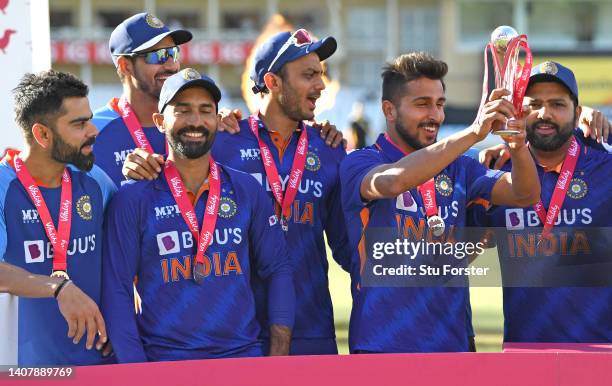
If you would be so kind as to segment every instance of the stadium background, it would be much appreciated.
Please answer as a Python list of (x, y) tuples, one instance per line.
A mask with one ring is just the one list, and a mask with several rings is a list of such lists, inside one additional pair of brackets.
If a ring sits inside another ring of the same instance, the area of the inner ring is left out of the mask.
[[(446, 124), (441, 132), (441, 137), (471, 122), (480, 98), (483, 68), (482, 51), (489, 34), (498, 25), (507, 24), (528, 35), (536, 63), (552, 57), (575, 70), (579, 82), (581, 102), (602, 109), (610, 115), (612, 111), (612, 23), (612, 0), (312, 0), (303, 2), (282, 0), (49, 0), (53, 68), (76, 74), (91, 86), (91, 104), (94, 109), (120, 93), (120, 87), (108, 53), (107, 42), (113, 28), (128, 16), (144, 10), (155, 14), (172, 27), (185, 27), (195, 34), (182, 63), (210, 75), (220, 83), (224, 97), (221, 106), (247, 110), (241, 95), (241, 78), (250, 48), (268, 23), (289, 24), (306, 28), (318, 36), (334, 35), (339, 41), (339, 50), (328, 62), (331, 95), (319, 107), (318, 119), (329, 119), (341, 129), (348, 128), (356, 102), (363, 103), (365, 115), (370, 124), (370, 142), (385, 125), (379, 110), (380, 90), (380, 69), (384, 61), (407, 51), (426, 50), (448, 63)], [(472, 293), (473, 316), (479, 351), (499, 351), (501, 347), (501, 288), (473, 288)], [(348, 276), (332, 263), (330, 270), (330, 285), (334, 301), (338, 339), (341, 353), (347, 353), (347, 329), (351, 303)]]

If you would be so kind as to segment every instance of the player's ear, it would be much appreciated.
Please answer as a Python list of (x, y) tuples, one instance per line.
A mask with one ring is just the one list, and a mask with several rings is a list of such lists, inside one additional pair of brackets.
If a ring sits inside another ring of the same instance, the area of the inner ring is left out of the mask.
[(578, 127), (580, 120), (580, 119), (582, 112), (582, 106), (580, 105), (576, 105), (575, 110), (575, 119), (574, 126), (577, 127)]
[(32, 127), (32, 134), (34, 139), (42, 148), (47, 149), (52, 142), (53, 136), (54, 134), (50, 128), (45, 125), (41, 123), (35, 123)]
[(276, 91), (279, 89), (280, 85), (280, 78), (276, 75), (270, 72), (269, 72), (264, 75), (264, 82), (268, 90), (272, 91)]
[(126, 76), (130, 75), (130, 77), (133, 73), (133, 63), (128, 57), (124, 56), (119, 56), (117, 59), (117, 72)]
[(397, 110), (395, 106), (391, 101), (387, 100), (383, 100), (382, 105), (382, 111), (387, 121), (395, 121), (397, 118)]
[(163, 114), (159, 113), (154, 113), (152, 116), (154, 123), (160, 132), (165, 133), (163, 125), (164, 119), (164, 118)]

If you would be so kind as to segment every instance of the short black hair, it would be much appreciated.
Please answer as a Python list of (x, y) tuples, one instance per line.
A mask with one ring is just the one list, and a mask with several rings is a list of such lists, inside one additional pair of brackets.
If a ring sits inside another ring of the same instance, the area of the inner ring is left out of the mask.
[(443, 79), (448, 71), (448, 65), (444, 62), (436, 59), (428, 53), (422, 52), (412, 52), (398, 57), (384, 67), (381, 76), (383, 80), (382, 89), (382, 101), (386, 100), (390, 101), (397, 106), (404, 92), (404, 87), (407, 82), (423, 77), (435, 80), (440, 80), (445, 91), (445, 84)]
[(32, 126), (37, 122), (53, 128), (59, 116), (65, 113), (62, 107), (64, 99), (70, 97), (88, 97), (88, 86), (72, 74), (50, 70), (36, 73), (28, 73), (24, 75), (17, 86), (13, 89), (15, 120), (17, 124), (22, 130), (28, 142), (32, 139)]

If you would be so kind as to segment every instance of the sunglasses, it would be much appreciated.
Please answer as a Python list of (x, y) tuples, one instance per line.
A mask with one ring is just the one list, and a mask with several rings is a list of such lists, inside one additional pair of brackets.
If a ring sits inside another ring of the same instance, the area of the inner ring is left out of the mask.
[(146, 64), (151, 64), (161, 65), (167, 62), (169, 58), (173, 58), (175, 62), (179, 61), (180, 54), (180, 50), (178, 46), (174, 46), (176, 47), (162, 48), (157, 50), (137, 53), (125, 54), (123, 56), (139, 57), (143, 57)]
[(292, 46), (298, 47), (298, 48), (312, 43), (312, 39), (309, 33), (304, 29), (298, 29), (292, 34), (279, 50), (277, 54), (269, 66), (266, 72), (270, 72), (273, 66), (287, 49)]

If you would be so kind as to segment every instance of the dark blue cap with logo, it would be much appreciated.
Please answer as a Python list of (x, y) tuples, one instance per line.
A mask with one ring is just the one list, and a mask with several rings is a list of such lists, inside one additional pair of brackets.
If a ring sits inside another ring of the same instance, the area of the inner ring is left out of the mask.
[(198, 71), (192, 68), (186, 68), (167, 78), (162, 87), (158, 104), (158, 110), (161, 114), (164, 109), (180, 91), (190, 87), (201, 87), (207, 90), (211, 94), (217, 106), (221, 98), (221, 92), (213, 79), (205, 75), (201, 75)]
[(117, 64), (117, 57), (121, 55), (127, 55), (144, 51), (154, 46), (167, 36), (171, 36), (176, 45), (184, 44), (192, 39), (192, 35), (189, 31), (181, 29), (175, 30), (170, 30), (160, 19), (149, 13), (139, 13), (125, 20), (114, 29), (109, 40), (109, 48), (114, 63)]
[(334, 37), (328, 37), (321, 40), (311, 42), (300, 46), (290, 45), (277, 57), (278, 53), (292, 36), (292, 32), (281, 32), (271, 37), (260, 46), (256, 50), (250, 76), (254, 83), (253, 92), (258, 93), (265, 90), (264, 75), (269, 72), (276, 73), (281, 69), (284, 64), (298, 59), (310, 53), (317, 53), (321, 62), (329, 57), (337, 50), (337, 43)]
[(556, 82), (561, 84), (567, 88), (570, 93), (578, 99), (578, 86), (573, 72), (568, 68), (556, 62), (548, 61), (540, 64), (532, 68), (530, 77), (528, 87), (535, 83), (544, 82)]

